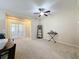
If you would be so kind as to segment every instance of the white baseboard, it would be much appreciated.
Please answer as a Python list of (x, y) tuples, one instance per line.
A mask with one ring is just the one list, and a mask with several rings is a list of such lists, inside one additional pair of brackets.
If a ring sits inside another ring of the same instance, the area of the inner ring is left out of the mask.
[(79, 48), (79, 46), (77, 45), (76, 45), (69, 43), (61, 41), (56, 41), (59, 43), (70, 46), (74, 47)]

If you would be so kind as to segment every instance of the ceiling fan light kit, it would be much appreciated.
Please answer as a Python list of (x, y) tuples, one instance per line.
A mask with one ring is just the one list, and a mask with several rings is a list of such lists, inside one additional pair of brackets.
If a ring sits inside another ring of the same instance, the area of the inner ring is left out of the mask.
[(40, 15), (43, 16), (45, 14), (42, 12), (40, 12)]

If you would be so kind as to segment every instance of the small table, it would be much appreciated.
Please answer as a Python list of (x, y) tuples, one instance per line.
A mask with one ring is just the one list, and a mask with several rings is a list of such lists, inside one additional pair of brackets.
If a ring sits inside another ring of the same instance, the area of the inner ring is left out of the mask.
[(51, 37), (49, 41), (51, 41), (53, 38), (54, 43), (56, 43), (56, 40), (55, 42), (54, 37), (59, 33), (53, 32), (55, 31), (51, 31), (47, 33), (51, 36), (49, 37)]

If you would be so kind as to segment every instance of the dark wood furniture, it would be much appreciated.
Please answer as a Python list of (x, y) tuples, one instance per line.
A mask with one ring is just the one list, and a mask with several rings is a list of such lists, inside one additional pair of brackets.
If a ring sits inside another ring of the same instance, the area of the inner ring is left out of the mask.
[(37, 37), (38, 39), (42, 39), (43, 37), (43, 30), (42, 25), (38, 25), (37, 28)]
[(7, 59), (14, 59), (15, 58), (15, 54), (16, 44), (14, 44), (14, 46), (10, 48), (6, 49), (8, 48), (5, 48), (1, 50), (0, 51), (0, 59), (4, 59), (4, 57)]

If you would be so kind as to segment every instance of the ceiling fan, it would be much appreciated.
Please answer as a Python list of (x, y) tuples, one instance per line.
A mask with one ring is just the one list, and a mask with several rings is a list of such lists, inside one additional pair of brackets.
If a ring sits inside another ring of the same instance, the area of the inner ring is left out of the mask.
[(48, 13), (52, 12), (49, 10), (46, 11), (44, 8), (39, 8), (38, 10), (40, 11), (33, 14), (38, 14), (39, 17), (44, 16), (42, 15), (47, 16), (48, 16)]

